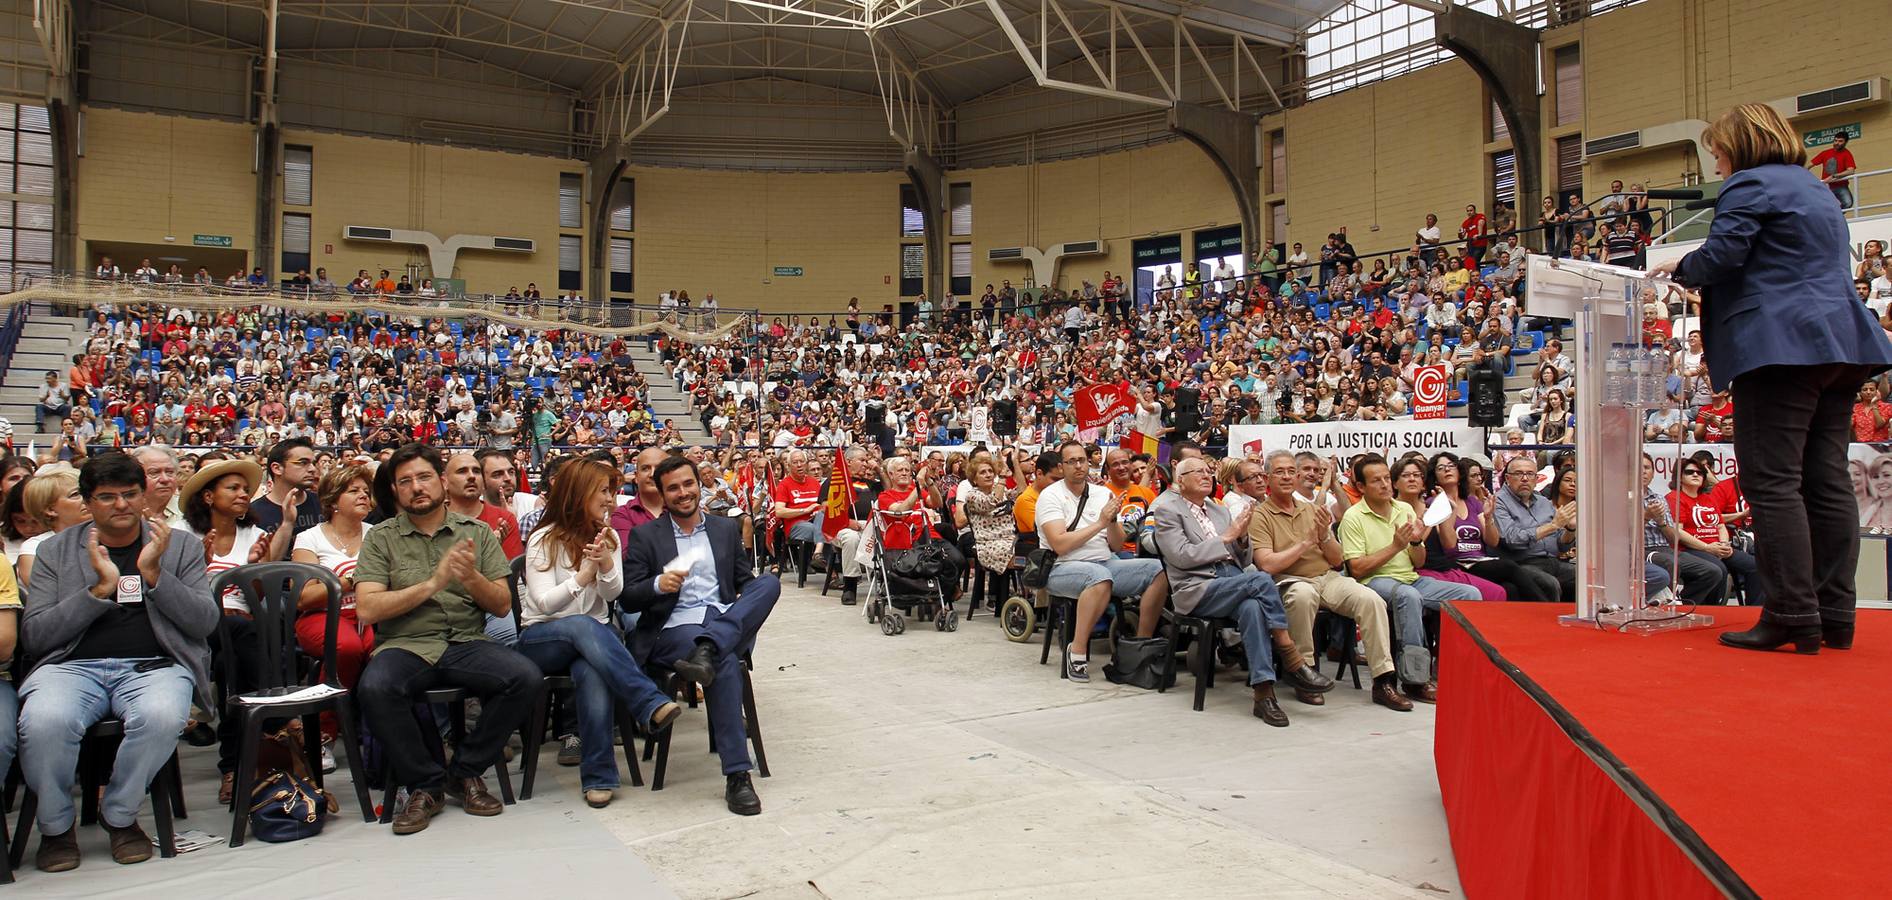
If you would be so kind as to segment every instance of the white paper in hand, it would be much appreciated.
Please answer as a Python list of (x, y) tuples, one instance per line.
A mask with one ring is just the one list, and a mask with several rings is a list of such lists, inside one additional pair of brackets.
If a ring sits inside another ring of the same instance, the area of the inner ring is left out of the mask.
[(663, 567), (664, 572), (688, 573), (694, 566), (702, 554), (694, 546), (682, 552)]
[(1441, 492), (1427, 508), (1422, 518), (1423, 524), (1427, 527), (1434, 527), (1452, 518), (1454, 510), (1449, 498)]

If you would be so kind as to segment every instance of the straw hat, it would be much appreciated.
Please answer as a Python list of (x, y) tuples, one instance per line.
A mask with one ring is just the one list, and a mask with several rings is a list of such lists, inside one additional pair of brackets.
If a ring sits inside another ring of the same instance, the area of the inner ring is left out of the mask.
[(246, 480), (248, 496), (254, 496), (260, 487), (264, 474), (262, 467), (248, 458), (217, 461), (201, 468), (188, 479), (178, 497), (182, 503), (195, 495), (227, 474), (242, 474)]

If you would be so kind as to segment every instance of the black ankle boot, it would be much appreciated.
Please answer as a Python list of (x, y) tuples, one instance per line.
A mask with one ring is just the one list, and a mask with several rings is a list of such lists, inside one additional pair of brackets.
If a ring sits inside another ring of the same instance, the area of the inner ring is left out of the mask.
[(1821, 629), (1824, 646), (1831, 649), (1840, 650), (1850, 650), (1852, 646), (1855, 628), (1853, 623), (1823, 625)]
[(1742, 632), (1725, 632), (1719, 635), (1719, 642), (1727, 646), (1755, 650), (1773, 650), (1790, 643), (1794, 645), (1794, 652), (1806, 655), (1818, 654), (1821, 642), (1821, 629), (1817, 626), (1788, 627), (1762, 619), (1758, 621), (1752, 629)]
[(841, 603), (845, 606), (852, 606), (857, 604), (857, 593), (858, 577), (845, 577), (843, 581), (841, 596)]

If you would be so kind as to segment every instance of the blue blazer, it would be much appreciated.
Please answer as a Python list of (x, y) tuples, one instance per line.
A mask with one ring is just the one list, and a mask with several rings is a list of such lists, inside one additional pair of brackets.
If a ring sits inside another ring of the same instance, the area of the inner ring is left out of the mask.
[(1674, 280), (1703, 290), (1702, 330), (1706, 360), (1714, 389), (1723, 390), (1742, 374), (1764, 366), (1854, 363), (1878, 372), (1892, 366), (1892, 347), (1870, 310), (1856, 298), (1849, 263), (1850, 231), (1832, 191), (1802, 167), (1772, 163), (1735, 172), (1723, 185), (1706, 243), (1680, 260)]
[[(654, 582), (664, 566), (678, 556), (673, 518), (667, 513), (630, 531), (622, 566), (623, 586), (617, 602), (624, 611), (641, 615), (630, 636), (630, 651), (639, 662), (647, 660), (659, 633), (667, 622), (679, 599), (679, 593), (658, 593)], [(750, 568), (740, 563), (742, 553), (740, 524), (728, 517), (705, 515), (700, 527), (707, 529), (722, 603), (733, 606), (743, 587), (754, 577)]]

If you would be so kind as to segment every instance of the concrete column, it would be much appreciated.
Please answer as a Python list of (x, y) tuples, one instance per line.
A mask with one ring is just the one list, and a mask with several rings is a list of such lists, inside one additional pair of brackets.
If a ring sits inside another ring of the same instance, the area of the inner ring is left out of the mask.
[[(281, 163), (281, 131), (274, 115), (274, 104), (265, 104), (267, 116), (256, 124), (256, 213), (254, 249), (250, 263), (252, 267), (261, 266), (266, 273), (275, 272), (281, 260), (278, 253), (277, 232), (279, 208), (278, 182), (275, 174)], [(280, 273), (286, 277), (295, 273)]]
[(47, 105), (51, 130), (54, 168), (53, 233), (53, 268), (55, 272), (79, 272), (91, 268), (77, 245), (77, 228), (76, 224), (78, 181), (77, 174), (79, 114), (70, 77), (53, 78), (49, 84)]
[(585, 297), (608, 307), (610, 294), (608, 244), (610, 228), (611, 203), (616, 185), (628, 167), (628, 150), (626, 145), (613, 143), (587, 160), (587, 175), (592, 189), (589, 198), (592, 211), (588, 221), (584, 291)]
[(1245, 256), (1252, 260), (1259, 252), (1261, 230), (1259, 176), (1256, 133), (1258, 116), (1179, 101), (1170, 110), (1168, 122), (1170, 130), (1181, 135), (1206, 153), (1225, 178), (1236, 200), (1241, 219)]
[(910, 183), (916, 189), (923, 214), (926, 266), (925, 288), (927, 296), (938, 310), (950, 284), (947, 275), (947, 235), (949, 220), (946, 209), (948, 191), (945, 173), (938, 161), (921, 149), (910, 147), (905, 151), (904, 170)]
[(1539, 224), (1545, 157), (1540, 104), (1536, 89), (1539, 57), (1537, 30), (1457, 5), (1448, 5), (1436, 17), (1437, 40), (1476, 71), (1505, 118), (1513, 146), (1517, 177), (1517, 224), (1520, 229)]

